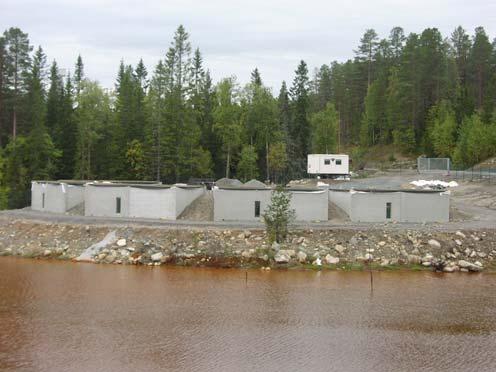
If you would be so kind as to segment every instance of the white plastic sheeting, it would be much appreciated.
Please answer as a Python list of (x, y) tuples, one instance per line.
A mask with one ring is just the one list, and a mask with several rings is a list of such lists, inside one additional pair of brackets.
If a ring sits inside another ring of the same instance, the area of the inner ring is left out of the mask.
[(439, 180), (416, 180), (418, 181), (413, 181), (409, 183), (415, 186), (427, 188), (430, 187), (438, 187), (451, 188), (459, 186), (457, 182), (453, 181), (447, 182)]

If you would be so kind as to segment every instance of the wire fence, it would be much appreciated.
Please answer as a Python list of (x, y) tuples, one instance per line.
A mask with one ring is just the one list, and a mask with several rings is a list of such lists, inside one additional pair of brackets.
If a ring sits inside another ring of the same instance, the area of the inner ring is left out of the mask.
[(487, 182), (496, 184), (496, 169), (491, 169), (473, 168), (474, 167), (463, 170), (451, 169), (448, 174), (448, 177), (458, 180), (483, 181), (487, 181)]

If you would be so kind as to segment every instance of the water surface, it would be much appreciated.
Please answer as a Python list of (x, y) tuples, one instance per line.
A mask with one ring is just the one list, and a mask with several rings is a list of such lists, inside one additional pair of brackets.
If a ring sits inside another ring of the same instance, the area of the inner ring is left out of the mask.
[(162, 267), (158, 268), (86, 264), (7, 258), (0, 258), (0, 370), (73, 371), (259, 371), (449, 371), (458, 370), (496, 371), (496, 275), (484, 274), (469, 275), (404, 272), (374, 273), (374, 294), (370, 294), (369, 273), (352, 272), (249, 271), (247, 284), (243, 270)]

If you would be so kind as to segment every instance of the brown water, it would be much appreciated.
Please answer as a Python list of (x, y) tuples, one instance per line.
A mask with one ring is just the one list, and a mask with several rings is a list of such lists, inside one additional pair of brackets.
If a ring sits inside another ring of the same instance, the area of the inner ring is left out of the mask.
[(474, 275), (395, 272), (374, 274), (374, 292), (371, 296), (369, 274), (356, 272), (272, 272), (249, 271), (247, 285), (243, 270), (183, 268), (158, 268), (81, 264), (0, 258), (0, 370), (73, 371), (330, 371), (447, 371), (459, 370), (496, 371), (496, 275)]

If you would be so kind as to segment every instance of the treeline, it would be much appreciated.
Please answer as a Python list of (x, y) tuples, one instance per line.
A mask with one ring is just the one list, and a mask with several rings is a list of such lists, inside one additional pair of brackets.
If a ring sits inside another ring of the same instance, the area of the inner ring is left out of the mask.
[(278, 181), (305, 176), (306, 154), (348, 150), (357, 157), (372, 146), (393, 144), (406, 153), (452, 157), (459, 166), (469, 166), (496, 153), (496, 43), (491, 43), (483, 28), (477, 28), (473, 37), (459, 26), (446, 40), (435, 27), (406, 36), (401, 28), (394, 28), (386, 39), (380, 39), (374, 30), (367, 30), (356, 49), (354, 58), (343, 63), (333, 62), (309, 73), (306, 62), (300, 62), (288, 87), (284, 81), (277, 93), (266, 86), (258, 69), (253, 70), (250, 83), (241, 87), (233, 76), (214, 83), (198, 49), (193, 49), (185, 28), (179, 26), (163, 59), (148, 73), (142, 60), (134, 67), (121, 60), (114, 89), (106, 90), (85, 75), (83, 59), (78, 55), (73, 71), (62, 74), (54, 60), (49, 66), (42, 48), (33, 49), (26, 34), (16, 27), (6, 30), (0, 40), (0, 207), (18, 208), (28, 204), (30, 179), (156, 179), (165, 182), (187, 181), (191, 177), (238, 177), (244, 180), (255, 178)]

